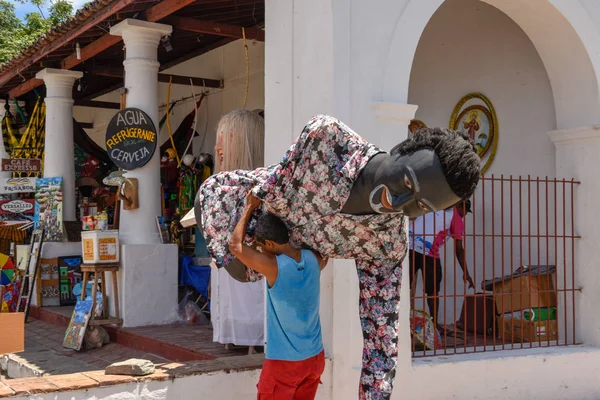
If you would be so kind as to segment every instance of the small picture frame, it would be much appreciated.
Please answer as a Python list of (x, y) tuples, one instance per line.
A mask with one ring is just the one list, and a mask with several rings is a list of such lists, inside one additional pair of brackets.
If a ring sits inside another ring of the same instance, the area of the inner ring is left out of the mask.
[(478, 154), (482, 162), (481, 171), (482, 175), (486, 172), (494, 160), (497, 148), (499, 136), (497, 115), (493, 105), (489, 99), (481, 93), (473, 92), (462, 97), (456, 105), (451, 116), (449, 125), (450, 129), (463, 132), (472, 140), (477, 148)]

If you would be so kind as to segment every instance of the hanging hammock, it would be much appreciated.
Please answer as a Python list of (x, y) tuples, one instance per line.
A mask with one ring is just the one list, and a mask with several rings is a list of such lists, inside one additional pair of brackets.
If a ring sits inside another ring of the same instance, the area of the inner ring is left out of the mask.
[(2, 136), (5, 152), (10, 155), (13, 149), (18, 143), (19, 132), (16, 120), (10, 111), (7, 108), (1, 123), (2, 129)]
[(45, 120), (46, 116), (46, 106), (42, 99), (38, 98), (32, 114), (25, 132), (19, 141), (17, 145), (12, 148), (11, 154), (11, 158), (41, 159), (42, 172), (38, 173), (32, 173), (14, 172), (12, 177), (30, 177), (43, 175), (44, 161)]
[(74, 143), (80, 147), (88, 154), (92, 156), (102, 162), (109, 165), (114, 165), (110, 159), (106, 151), (95, 143), (88, 135), (85, 131), (75, 119), (73, 119), (73, 131)]
[[(199, 109), (202, 102), (207, 95), (203, 93), (200, 98), (196, 104), (196, 108), (192, 109), (190, 113), (183, 119), (179, 126), (173, 134), (173, 139), (175, 143), (176, 150), (178, 154), (182, 154), (192, 134), (196, 136), (197, 132), (192, 132), (195, 114), (197, 109)], [(167, 149), (172, 147), (171, 141), (168, 138), (160, 148), (160, 155), (164, 154)]]
[(117, 168), (108, 156), (107, 152), (95, 143), (88, 135), (77, 121), (73, 118), (73, 130), (75, 165), (75, 178), (78, 179), (81, 177), (90, 177), (96, 179), (106, 176)]

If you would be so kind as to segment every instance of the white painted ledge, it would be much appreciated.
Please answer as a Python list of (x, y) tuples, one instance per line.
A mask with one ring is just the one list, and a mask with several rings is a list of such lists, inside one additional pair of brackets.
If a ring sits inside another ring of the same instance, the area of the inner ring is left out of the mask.
[(567, 142), (578, 141), (592, 140), (592, 141), (600, 139), (600, 125), (594, 125), (592, 126), (587, 126), (568, 129), (556, 130), (548, 132), (549, 137), (555, 145)]
[(414, 117), (418, 107), (417, 105), (389, 102), (380, 102), (378, 101), (373, 103), (372, 107), (373, 113), (376, 119), (382, 122), (403, 125), (408, 125)]
[(146, 21), (128, 18), (111, 27), (110, 32), (111, 35), (119, 36), (123, 36), (123, 31), (133, 31), (138, 32), (140, 36), (144, 36), (144, 34), (148, 34), (153, 35), (154, 31), (158, 33), (162, 36), (172, 34), (172, 27), (169, 25)]

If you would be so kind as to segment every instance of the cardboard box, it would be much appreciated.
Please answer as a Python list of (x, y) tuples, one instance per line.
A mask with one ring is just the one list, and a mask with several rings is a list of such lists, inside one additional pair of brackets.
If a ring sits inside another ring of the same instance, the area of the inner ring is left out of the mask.
[(502, 314), (534, 308), (543, 307), (557, 307), (557, 294), (555, 288), (555, 284), (556, 276), (553, 270), (548, 271), (549, 273), (532, 269), (531, 273), (521, 273), (494, 279), (494, 298), (498, 314)]
[(0, 313), (0, 355), (20, 352), (24, 351), (24, 313)]
[(558, 340), (557, 320), (537, 321), (530, 321), (504, 316), (500, 316), (499, 318), (501, 329), (501, 333), (504, 343), (517, 343), (545, 341), (551, 341)]

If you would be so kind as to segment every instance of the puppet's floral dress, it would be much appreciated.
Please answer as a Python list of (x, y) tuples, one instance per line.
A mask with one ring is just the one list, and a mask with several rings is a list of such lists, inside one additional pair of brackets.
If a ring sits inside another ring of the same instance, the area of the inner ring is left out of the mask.
[[(400, 214), (375, 214), (358, 216), (340, 213), (359, 174), (371, 158), (382, 151), (366, 141), (337, 119), (327, 116), (315, 116), (305, 127), (301, 135), (284, 156), (281, 162), (270, 167), (249, 171), (239, 170), (216, 174), (205, 181), (198, 192), (196, 212), (201, 211), (199, 221), (211, 255), (219, 267), (226, 266), (234, 258), (227, 248), (231, 234), (244, 209), (246, 192), (250, 189), (265, 202), (263, 208), (280, 217), (290, 229), (291, 242), (296, 246), (312, 249), (327, 257), (345, 259), (355, 259), (360, 287), (359, 306), (364, 342), (360, 394), (360, 399), (389, 399), (396, 370), (398, 349), (398, 310), (402, 269), (401, 264), (407, 249), (407, 235), (404, 219)], [(250, 243), (255, 223), (255, 218), (249, 224), (246, 240)], [(249, 269), (246, 277), (251, 281), (261, 278)]]

